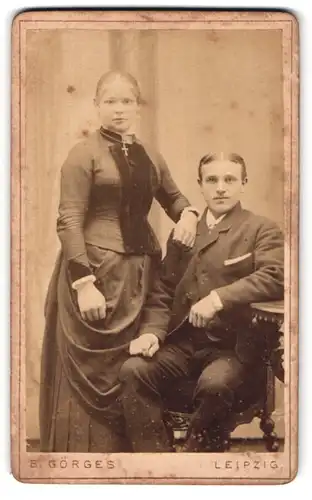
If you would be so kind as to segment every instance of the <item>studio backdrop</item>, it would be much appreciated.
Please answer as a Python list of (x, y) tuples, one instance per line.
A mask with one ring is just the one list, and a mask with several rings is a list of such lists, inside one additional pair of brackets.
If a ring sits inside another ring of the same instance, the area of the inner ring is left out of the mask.
[[(173, 176), (182, 192), (201, 209), (203, 205), (197, 183), (197, 168), (200, 157), (211, 151), (233, 151), (243, 156), (247, 165), (249, 182), (243, 200), (244, 205), (253, 211), (270, 217), (283, 227), (283, 98), (281, 30), (219, 30), (122, 31), (53, 29), (32, 31), (27, 37), (26, 111), (27, 115), (26, 144), (26, 211), (23, 215), (26, 237), (27, 331), (27, 438), (35, 439), (39, 438), (38, 411), (41, 345), (44, 326), (43, 314), (45, 295), (59, 246), (56, 234), (56, 221), (59, 195), (60, 169), (70, 148), (79, 140), (87, 136), (98, 124), (93, 102), (97, 82), (102, 73), (116, 68), (130, 71), (139, 81), (144, 99), (138, 131), (140, 137), (156, 146), (165, 158)], [(150, 212), (163, 248), (171, 226), (171, 222), (155, 205)], [(276, 428), (279, 436), (283, 436), (283, 388), (277, 386)], [(240, 426), (235, 432), (235, 436), (254, 437), (261, 436), (257, 425)]]

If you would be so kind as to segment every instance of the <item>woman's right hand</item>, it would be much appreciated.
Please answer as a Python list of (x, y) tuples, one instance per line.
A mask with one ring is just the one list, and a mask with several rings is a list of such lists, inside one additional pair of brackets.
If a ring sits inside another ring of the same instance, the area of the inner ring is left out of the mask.
[(106, 301), (103, 295), (96, 287), (92, 282), (85, 282), (77, 291), (77, 296), (78, 304), (81, 315), (84, 320), (95, 321), (105, 318), (106, 314)]

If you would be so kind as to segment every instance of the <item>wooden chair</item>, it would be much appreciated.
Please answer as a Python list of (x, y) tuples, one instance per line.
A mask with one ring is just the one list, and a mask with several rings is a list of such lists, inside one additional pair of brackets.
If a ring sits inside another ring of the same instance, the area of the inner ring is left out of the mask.
[[(231, 434), (239, 425), (251, 423), (254, 418), (259, 417), (259, 425), (263, 435), (264, 444), (267, 451), (276, 452), (279, 448), (279, 440), (274, 430), (276, 426), (272, 417), (275, 407), (275, 378), (284, 382), (283, 353), (282, 341), (283, 337), (283, 302), (254, 303), (251, 308), (252, 312), (251, 323), (256, 335), (264, 335), (267, 340), (267, 351), (265, 381), (258, 394), (256, 402), (247, 408), (243, 404), (240, 412), (239, 405), (226, 421), (220, 423), (216, 422), (209, 431), (203, 432), (199, 438), (205, 441), (204, 446), (207, 452), (224, 452), (230, 450), (231, 442)], [(173, 400), (167, 402), (167, 409), (165, 413), (165, 421), (172, 438), (174, 446), (182, 445), (186, 438), (192, 411), (191, 397), (196, 383), (194, 380), (188, 380), (175, 387), (175, 396)]]

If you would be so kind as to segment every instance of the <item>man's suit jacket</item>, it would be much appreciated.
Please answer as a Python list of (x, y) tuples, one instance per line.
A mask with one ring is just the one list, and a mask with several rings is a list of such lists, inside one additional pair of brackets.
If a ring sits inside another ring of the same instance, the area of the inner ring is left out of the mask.
[(284, 292), (284, 239), (282, 231), (274, 222), (243, 209), (239, 202), (211, 231), (206, 226), (206, 210), (198, 225), (197, 235), (194, 247), (190, 249), (175, 243), (170, 236), (167, 246), (167, 251), (162, 267), (161, 274), (150, 293), (143, 313), (140, 334), (153, 333), (163, 340), (187, 321), (191, 306), (214, 290), (218, 293), (224, 308), (208, 327), (212, 334), (227, 330), (237, 337), (236, 344), (236, 351), (242, 361), (253, 362), (257, 357), (262, 357), (265, 346), (264, 338), (257, 336), (250, 326), (250, 303), (256, 302), (282, 299)]

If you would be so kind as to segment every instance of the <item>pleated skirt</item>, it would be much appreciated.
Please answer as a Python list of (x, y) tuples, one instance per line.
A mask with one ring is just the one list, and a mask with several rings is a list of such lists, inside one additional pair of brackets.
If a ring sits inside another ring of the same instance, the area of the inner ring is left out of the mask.
[(119, 372), (122, 365), (129, 357), (129, 343), (138, 333), (141, 313), (154, 271), (154, 265), (148, 256), (128, 256), (105, 250), (102, 262), (95, 271), (98, 283), (98, 287), (105, 297), (107, 305), (107, 315), (103, 324), (90, 324), (90, 328), (82, 319), (72, 297), (70, 286), (66, 281), (62, 256), (58, 260), (51, 280), (46, 303), (46, 325), (42, 352), (40, 398), (40, 429), (41, 451), (48, 452), (95, 452), (103, 453), (132, 451), (125, 432), (125, 424), (119, 400), (120, 391)]

